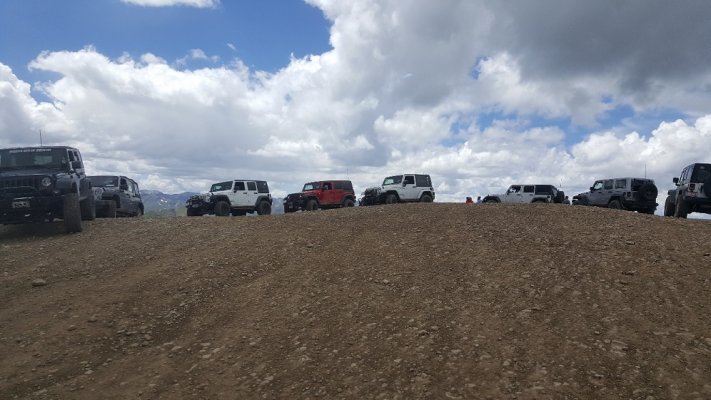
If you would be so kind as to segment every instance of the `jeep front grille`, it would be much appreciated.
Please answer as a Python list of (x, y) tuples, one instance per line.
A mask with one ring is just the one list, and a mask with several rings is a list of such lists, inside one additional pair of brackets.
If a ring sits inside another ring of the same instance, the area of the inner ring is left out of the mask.
[(25, 195), (36, 195), (41, 187), (42, 176), (32, 176), (30, 177), (8, 177), (0, 179), (0, 193), (4, 194)]

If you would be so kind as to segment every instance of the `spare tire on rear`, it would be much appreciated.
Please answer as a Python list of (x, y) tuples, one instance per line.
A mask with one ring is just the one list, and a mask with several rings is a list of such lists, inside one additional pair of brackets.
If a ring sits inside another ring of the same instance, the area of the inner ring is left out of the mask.
[(656, 200), (658, 194), (658, 190), (656, 186), (652, 183), (647, 182), (640, 186), (638, 191), (639, 195), (643, 200), (650, 201)]
[(707, 197), (711, 198), (711, 178), (708, 179), (704, 181), (703, 192)]
[(559, 204), (563, 203), (565, 199), (565, 195), (564, 191), (558, 190), (560, 191), (557, 191), (556, 195), (553, 200), (554, 203), (558, 203)]

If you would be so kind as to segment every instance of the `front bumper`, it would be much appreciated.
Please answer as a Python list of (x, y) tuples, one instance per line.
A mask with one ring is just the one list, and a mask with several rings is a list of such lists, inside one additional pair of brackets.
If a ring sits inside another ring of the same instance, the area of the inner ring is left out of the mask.
[(56, 216), (61, 218), (62, 214), (62, 206), (63, 202), (61, 196), (37, 196), (39, 197), (0, 198), (0, 223), (5, 224), (18, 224), (30, 222), (44, 222)]

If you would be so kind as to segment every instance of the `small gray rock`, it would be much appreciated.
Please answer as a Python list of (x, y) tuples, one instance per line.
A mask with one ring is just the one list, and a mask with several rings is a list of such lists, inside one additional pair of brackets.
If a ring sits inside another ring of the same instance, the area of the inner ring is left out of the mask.
[(44, 286), (48, 283), (43, 279), (39, 278), (35, 279), (31, 282), (31, 283), (33, 287), (39, 287)]

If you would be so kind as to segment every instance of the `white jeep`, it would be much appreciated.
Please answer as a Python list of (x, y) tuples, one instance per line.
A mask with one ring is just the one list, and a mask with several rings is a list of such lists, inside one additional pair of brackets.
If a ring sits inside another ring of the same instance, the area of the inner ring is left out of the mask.
[(435, 192), (429, 175), (421, 174), (405, 174), (401, 175), (390, 176), (384, 179), (379, 196), (379, 203), (391, 204), (401, 202), (432, 202), (435, 198)]
[(210, 192), (192, 196), (186, 201), (187, 216), (201, 216), (207, 214), (213, 214), (217, 216), (243, 216), (249, 213), (256, 212), (260, 215), (267, 215), (271, 214), (272, 198), (266, 181), (250, 180), (236, 180), (212, 184)]
[(531, 184), (525, 185), (516, 184), (510, 186), (504, 194), (486, 195), (482, 201), (484, 203), (510, 203), (514, 204), (535, 203), (563, 203), (565, 198), (564, 192), (557, 189), (555, 186), (546, 184)]

